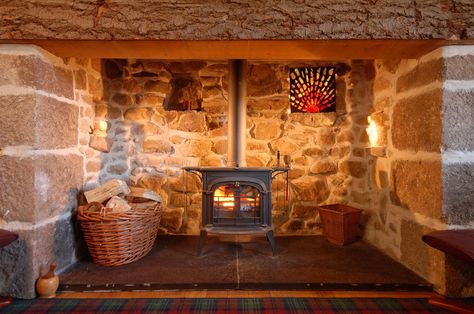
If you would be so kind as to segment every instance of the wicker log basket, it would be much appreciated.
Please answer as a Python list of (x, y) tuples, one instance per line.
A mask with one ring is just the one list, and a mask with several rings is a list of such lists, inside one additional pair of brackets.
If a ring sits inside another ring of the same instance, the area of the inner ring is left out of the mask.
[(110, 213), (101, 203), (95, 202), (90, 203), (84, 206), (80, 206), (78, 210), (78, 219), (86, 242), (94, 263), (106, 266), (117, 266), (127, 264), (135, 261), (145, 256), (152, 248), (156, 238), (161, 217), (161, 203), (158, 202), (135, 198), (128, 200), (133, 209), (125, 212), (117, 213)]

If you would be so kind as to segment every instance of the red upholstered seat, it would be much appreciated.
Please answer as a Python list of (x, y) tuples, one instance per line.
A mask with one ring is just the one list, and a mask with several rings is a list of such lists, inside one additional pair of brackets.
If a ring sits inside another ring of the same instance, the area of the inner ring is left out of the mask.
[(18, 235), (12, 232), (6, 230), (0, 229), (0, 248), (6, 246), (17, 239), (18, 237)]
[[(435, 231), (423, 236), (422, 240), (429, 245), (445, 253), (459, 258), (471, 264), (474, 264), (474, 229), (466, 229), (464, 230), (451, 230)], [(429, 304), (449, 310), (458, 313), (474, 313), (474, 308), (468, 304), (456, 299), (452, 299), (439, 296), (431, 296), (429, 300)]]
[(432, 247), (442, 251), (447, 254), (452, 255), (474, 264), (474, 229), (467, 229), (463, 230), (448, 230), (438, 231), (432, 232), (422, 237), (423, 241)]

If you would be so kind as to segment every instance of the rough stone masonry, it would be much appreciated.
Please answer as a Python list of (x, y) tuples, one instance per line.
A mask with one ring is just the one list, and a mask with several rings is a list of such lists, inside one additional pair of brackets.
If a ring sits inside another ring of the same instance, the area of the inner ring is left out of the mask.
[[(311, 202), (347, 201), (366, 210), (365, 238), (434, 284), (438, 291), (472, 296), (472, 274), (422, 244), (420, 235), (434, 229), (472, 227), (473, 154), (472, 149), (472, 63), (472, 46), (446, 48), (417, 60), (346, 61), (353, 70), (337, 85), (344, 101), (336, 115), (292, 118), (283, 109), (285, 83), (280, 64), (271, 62), (261, 65), (257, 73), (278, 77), (249, 99), (249, 144), (251, 164), (272, 164), (275, 148), (288, 153), (299, 152), (292, 161), (292, 190), (301, 200), (275, 218), (281, 231), (314, 230), (315, 214)], [(127, 177), (159, 191), (164, 183), (167, 208), (166, 232), (194, 232), (197, 227), (188, 221), (199, 221), (195, 196), (187, 200), (181, 197), (183, 188), (178, 168), (185, 162), (213, 165), (222, 165), (225, 122), (222, 118), (225, 74), (207, 62), (197, 70), (203, 87), (204, 111), (199, 113), (166, 113), (159, 109), (166, 86), (166, 72), (154, 72), (158, 78), (139, 81), (133, 75), (144, 71), (130, 66), (131, 75), (124, 81), (107, 74), (106, 79), (115, 86), (102, 86), (100, 64), (88, 59), (61, 59), (30, 46), (14, 47), (2, 46), (0, 53), (0, 104), (2, 113), (0, 167), (2, 190), (0, 227), (18, 232), (21, 239), (1, 252), (0, 293), (29, 298), (34, 297), (34, 282), (42, 266), (56, 258), (64, 268), (75, 261), (72, 214), (76, 205), (72, 195), (114, 175)], [(93, 1), (28, 0), (0, 5), (0, 39), (4, 41), (45, 39), (110, 40), (356, 39), (441, 39), (468, 42), (474, 38), (474, 2), (467, 0), (414, 1), (365, 0), (307, 1), (213, 1), (212, 5), (196, 1)], [(91, 128), (96, 120), (106, 118), (113, 124), (108, 132), (115, 142), (100, 141), (98, 146), (89, 146)], [(368, 115), (376, 121), (381, 135), (377, 149), (366, 149), (368, 141), (365, 131)], [(194, 193), (198, 187), (194, 179), (185, 190)], [(212, 154), (202, 156), (201, 144)], [(189, 202), (188, 210), (185, 214), (183, 202)], [(204, 68), (215, 74), (204, 75)], [(444, 281), (449, 276), (457, 280)]]
[(49, 263), (56, 262), (60, 271), (77, 261), (78, 243), (74, 225), (77, 194), (88, 180), (85, 176), (85, 162), (93, 153), (89, 145), (89, 127), (93, 122), (93, 98), (98, 96), (97, 86), (100, 76), (90, 59), (60, 59), (37, 47), (16, 45), (1, 45), (0, 50), (0, 109), (2, 122), (0, 126), (0, 186), (0, 228), (19, 233), (19, 239), (9, 246), (0, 250), (0, 295), (10, 295), (22, 298), (35, 298), (35, 282), (41, 272), (45, 272)]
[(469, 296), (474, 295), (474, 274), (471, 266), (454, 260), (429, 247), (421, 241), (422, 235), (434, 230), (450, 228), (474, 228), (474, 174), (473, 170), (474, 156), (472, 142), (474, 111), (473, 107), (474, 69), (472, 65), (474, 58), (473, 46), (452, 46), (436, 50), (417, 60), (376, 60), (376, 76), (374, 82), (374, 98), (370, 112), (372, 119), (376, 121), (382, 138), (376, 144), (384, 148), (384, 153), (372, 156), (368, 189), (353, 190), (358, 195), (364, 195), (366, 200), (359, 203), (372, 213), (366, 225), (366, 239), (433, 283), (438, 290), (445, 294)]
[(0, 25), (0, 39), (59, 39), (92, 40), (225, 40), (248, 39), (424, 39), (447, 39), (454, 40), (474, 39), (474, 4), (468, 0), (412, 1), (372, 0), (303, 1), (251, 0), (229, 1), (222, 0), (207, 2), (197, 0), (185, 1), (168, 0), (162, 1), (138, 1), (108, 0), (104, 1), (72, 0), (67, 1), (55, 0), (27, 0), (19, 2), (5, 2), (0, 7), (0, 19), (5, 22)]
[[(227, 63), (211, 61), (104, 60), (104, 70), (107, 76), (104, 81), (105, 95), (104, 104), (96, 107), (96, 119), (106, 119), (109, 123), (108, 139), (112, 143), (109, 152), (104, 152), (97, 161), (89, 162), (100, 164), (99, 179), (102, 183), (113, 178), (119, 178), (153, 190), (162, 196), (164, 209), (161, 227), (163, 232), (199, 235), (201, 216), (201, 188), (199, 179), (190, 173), (184, 177), (182, 166), (225, 166), (227, 155), (227, 103), (228, 67)], [(318, 234), (321, 230), (316, 204), (345, 203), (353, 177), (360, 181), (366, 180), (367, 166), (362, 155), (366, 140), (365, 132), (366, 122), (362, 116), (353, 117), (351, 106), (356, 103), (366, 103), (369, 95), (361, 92), (348, 97), (353, 90), (347, 86), (355, 79), (361, 84), (372, 79), (373, 62), (356, 62), (359, 72), (350, 73), (351, 61), (335, 62), (320, 65), (334, 64), (339, 75), (337, 81), (337, 112), (314, 114), (289, 114), (289, 67), (305, 65), (300, 63), (251, 62), (248, 67), (247, 163), (251, 167), (275, 167), (277, 150), (292, 165), (289, 174), (289, 200), (285, 200), (285, 181), (282, 176), (273, 182), (273, 217), (276, 234)], [(201, 103), (202, 111), (189, 110), (181, 111), (165, 109), (166, 101), (173, 90), (172, 82), (177, 77), (195, 80), (195, 91), (187, 93), (186, 103)]]

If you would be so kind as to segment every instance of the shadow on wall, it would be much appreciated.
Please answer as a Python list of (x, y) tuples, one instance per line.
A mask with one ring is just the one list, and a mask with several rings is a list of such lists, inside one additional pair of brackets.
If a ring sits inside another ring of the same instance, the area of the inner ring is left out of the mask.
[(20, 236), (19, 238), (6, 247), (0, 249), (2, 271), (0, 271), (0, 295), (24, 296), (25, 290), (34, 291), (34, 287), (29, 279), (34, 277), (33, 274), (27, 274), (32, 271), (32, 265), (31, 250), (28, 249), (26, 241)]
[(445, 273), (445, 277), (450, 280), (446, 280), (446, 295), (455, 297), (464, 296), (474, 296), (474, 267), (472, 267), (472, 263), (468, 263), (465, 261), (455, 257), (446, 254)]

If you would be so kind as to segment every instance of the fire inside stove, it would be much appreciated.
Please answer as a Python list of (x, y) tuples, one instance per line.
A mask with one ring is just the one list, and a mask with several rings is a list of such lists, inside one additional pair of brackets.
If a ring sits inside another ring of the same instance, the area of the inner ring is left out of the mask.
[(233, 184), (227, 184), (220, 186), (214, 191), (212, 200), (213, 214), (213, 223), (215, 224), (240, 225), (238, 224), (261, 223), (260, 200), (260, 193), (258, 189), (252, 186), (243, 184), (237, 182)]

